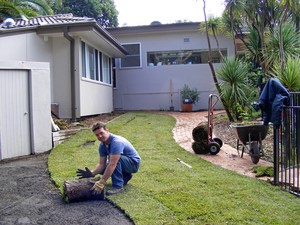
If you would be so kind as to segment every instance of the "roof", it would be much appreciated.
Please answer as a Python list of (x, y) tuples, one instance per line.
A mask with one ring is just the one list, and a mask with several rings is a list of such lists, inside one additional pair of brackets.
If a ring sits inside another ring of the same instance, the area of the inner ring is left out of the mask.
[(5, 24), (5, 19), (4, 21), (0, 26), (0, 30), (14, 30), (22, 28), (35, 28), (39, 26), (45, 26), (61, 24), (71, 24), (83, 22), (92, 21), (96, 22), (94, 18), (82, 17), (74, 17), (72, 13), (68, 14), (61, 14), (46, 16), (41, 16), (35, 17), (28, 19), (24, 17), (16, 20), (14, 22), (16, 23), (8, 25)]
[(76, 31), (86, 31), (95, 30), (116, 47), (121, 52), (126, 55), (127, 53), (126, 51), (114, 37), (101, 26), (97, 22), (94, 18), (82, 17), (77, 17), (70, 13), (71, 14), (62, 14), (43, 16), (34, 17), (29, 19), (21, 18), (16, 20), (8, 19), (11, 21), (7, 22), (6, 19), (0, 26), (0, 35), (10, 34), (23, 32), (27, 32), (33, 30), (35, 30), (41, 34), (46, 34), (44, 33), (50, 32), (63, 33), (67, 26), (69, 32)]
[(107, 31), (114, 34), (124, 34), (147, 33), (151, 33), (172, 32), (176, 32), (181, 31), (185, 32), (190, 31), (198, 31), (200, 28), (200, 22), (188, 22), (186, 23), (182, 23), (162, 24), (156, 24), (137, 26), (128, 26), (112, 28), (107, 28)]

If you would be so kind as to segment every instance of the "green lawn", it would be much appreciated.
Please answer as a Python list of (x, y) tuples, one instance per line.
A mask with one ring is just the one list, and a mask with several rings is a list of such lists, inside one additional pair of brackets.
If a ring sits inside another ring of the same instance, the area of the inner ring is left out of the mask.
[[(243, 176), (233, 171), (227, 170), (203, 160), (199, 157), (186, 151), (176, 144), (172, 136), (172, 129), (175, 124), (175, 119), (169, 116), (152, 113), (128, 113), (109, 123), (108, 127), (112, 133), (121, 135), (130, 140), (139, 152), (142, 158), (140, 170), (132, 179), (126, 187), (126, 191), (120, 195), (108, 196), (108, 199), (118, 206), (138, 225), (170, 224), (174, 225), (179, 224), (263, 224), (284, 224), (289, 225), (300, 224), (300, 199), (270, 184), (260, 180)], [(96, 139), (92, 131), (88, 130), (83, 130), (52, 150), (50, 154), (48, 164), (52, 179), (61, 188), (65, 180), (76, 180), (76, 168), (92, 167), (98, 162), (98, 155), (97, 150), (99, 142), (97, 140), (94, 145), (82, 146), (86, 142)], [(178, 162), (177, 157), (192, 166), (192, 169)]]

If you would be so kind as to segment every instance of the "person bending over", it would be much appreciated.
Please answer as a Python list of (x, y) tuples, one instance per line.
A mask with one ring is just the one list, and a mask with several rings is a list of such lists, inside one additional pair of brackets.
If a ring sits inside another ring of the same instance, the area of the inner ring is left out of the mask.
[(111, 195), (120, 193), (124, 191), (124, 187), (132, 177), (132, 173), (137, 173), (140, 165), (141, 158), (136, 150), (133, 146), (128, 140), (123, 137), (110, 133), (105, 124), (101, 123), (97, 123), (93, 125), (92, 130), (96, 136), (100, 143), (98, 150), (100, 158), (98, 163), (91, 172), (88, 167), (85, 167), (85, 170), (79, 169), (77, 171), (77, 175), (79, 179), (93, 177), (98, 174), (103, 175), (101, 179), (95, 183), (92, 189), (95, 194), (100, 194), (103, 190), (107, 181), (111, 176), (112, 182), (112, 188), (106, 192), (107, 195)]

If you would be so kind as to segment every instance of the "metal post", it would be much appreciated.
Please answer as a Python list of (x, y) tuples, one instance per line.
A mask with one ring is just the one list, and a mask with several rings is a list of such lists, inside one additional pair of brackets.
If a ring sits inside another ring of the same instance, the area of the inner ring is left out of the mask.
[(276, 128), (274, 127), (273, 131), (274, 139), (273, 137), (274, 142), (273, 146), (274, 162), (274, 185), (276, 185), (276, 187), (279, 183), (279, 129), (281, 128)]

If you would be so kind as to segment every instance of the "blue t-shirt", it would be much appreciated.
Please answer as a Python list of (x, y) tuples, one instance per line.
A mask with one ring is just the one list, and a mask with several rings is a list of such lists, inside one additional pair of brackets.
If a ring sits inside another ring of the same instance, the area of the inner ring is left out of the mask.
[(102, 142), (100, 143), (99, 148), (99, 153), (100, 157), (104, 157), (112, 155), (120, 154), (126, 156), (131, 159), (136, 163), (139, 164), (141, 159), (138, 153), (131, 143), (126, 139), (123, 137), (110, 133), (109, 142), (108, 146), (106, 146), (106, 144)]

